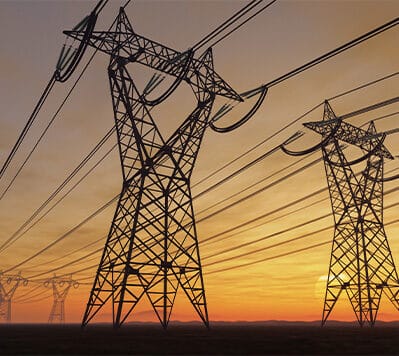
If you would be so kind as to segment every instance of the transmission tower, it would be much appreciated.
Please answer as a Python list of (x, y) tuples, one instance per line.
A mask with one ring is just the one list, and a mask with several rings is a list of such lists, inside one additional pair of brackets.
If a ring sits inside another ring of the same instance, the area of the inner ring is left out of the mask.
[[(216, 94), (241, 102), (240, 96), (214, 72), (212, 50), (208, 50), (197, 60), (192, 50), (181, 53), (135, 33), (122, 7), (113, 26), (109, 31), (94, 31), (89, 34), (85, 31), (64, 31), (66, 35), (89, 44), (110, 56), (108, 71), (118, 140), (123, 179), (122, 190), (83, 319), (82, 326), (87, 325), (105, 304), (112, 303), (113, 323), (115, 327), (121, 326), (145, 294), (163, 327), (167, 328), (178, 288), (182, 289), (205, 325), (209, 325), (206, 301), (190, 185), (190, 179), (203, 136), (209, 122), (209, 116)], [(197, 106), (169, 139), (164, 140), (148, 108), (161, 104), (183, 81), (191, 87), (198, 102)], [(147, 90), (139, 92), (128, 70), (128, 65), (134, 62), (141, 64), (176, 78), (170, 88), (156, 100), (149, 100), (146, 96)]]
[(0, 273), (0, 320), (1, 320), (7, 323), (11, 323), (11, 310), (12, 300), (15, 293), (17, 289), (21, 283), (25, 286), (28, 284), (28, 280), (22, 277), (21, 273), (15, 274), (8, 274)]
[[(342, 292), (346, 292), (359, 323), (362, 327), (366, 323), (373, 327), (378, 312), (382, 291), (386, 294), (397, 309), (399, 309), (399, 280), (384, 228), (383, 219), (383, 173), (384, 159), (394, 159), (383, 143), (386, 134), (377, 133), (372, 121), (366, 131), (345, 122), (335, 115), (329, 103), (326, 100), (324, 107), (323, 121), (304, 123), (306, 127), (322, 135), (322, 142), (311, 149), (296, 154), (308, 153), (319, 148), (322, 150), (324, 163), (335, 225), (322, 319), (324, 325)], [(351, 161), (347, 159), (343, 149), (345, 144), (355, 145), (363, 151), (364, 155), (357, 159)], [(352, 165), (366, 162), (360, 176), (354, 173)], [(284, 149), (289, 155), (294, 153)]]
[(78, 288), (79, 284), (78, 282), (73, 280), (72, 276), (62, 277), (57, 277), (55, 274), (54, 277), (44, 282), (45, 287), (51, 287), (53, 291), (53, 298), (54, 298), (48, 321), (50, 323), (54, 323), (56, 322), (61, 323), (65, 323), (65, 300), (71, 287)]

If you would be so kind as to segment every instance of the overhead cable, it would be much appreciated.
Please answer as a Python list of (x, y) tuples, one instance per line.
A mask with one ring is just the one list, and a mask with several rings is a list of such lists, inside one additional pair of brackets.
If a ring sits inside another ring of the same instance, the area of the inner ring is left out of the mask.
[[(330, 244), (333, 242), (330, 240), (325, 240), (325, 241), (309, 246), (272, 256), (241, 264), (227, 267), (215, 270), (208, 272), (203, 273), (207, 275), (223, 272), (244, 267), (246, 267), (264, 262), (294, 254), (312, 249)], [(320, 229), (314, 232), (314, 234), (326, 231), (333, 228), (333, 225), (325, 228)], [(394, 220), (384, 224), (386, 226), (392, 225), (398, 223), (399, 219)], [(398, 202), (391, 207), (399, 205)], [(297, 237), (300, 238), (301, 236)], [(308, 235), (310, 234), (305, 234)]]
[[(388, 30), (396, 26), (399, 22), (399, 17), (398, 17), (378, 27), (328, 52), (285, 74), (265, 84), (260, 85), (258, 88), (270, 88), (287, 80), (329, 59), (351, 48)], [(244, 117), (233, 124), (225, 127), (219, 127), (212, 123), (211, 128), (218, 132), (222, 133), (226, 133), (234, 130), (242, 125), (250, 118)], [(253, 89), (256, 90), (257, 88)]]

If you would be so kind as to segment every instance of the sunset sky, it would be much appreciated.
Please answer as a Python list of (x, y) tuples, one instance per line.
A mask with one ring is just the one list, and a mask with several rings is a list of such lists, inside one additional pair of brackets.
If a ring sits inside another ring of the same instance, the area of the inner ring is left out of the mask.
[[(208, 243), (202, 241), (327, 186), (323, 162), (319, 163), (234, 206), (199, 222), (197, 227), (210, 320), (320, 320), (331, 246), (327, 244), (302, 252), (280, 257), (275, 256), (333, 239), (333, 228), (299, 240), (223, 262), (218, 261), (277, 244), (332, 225), (333, 219), (327, 190), (302, 203), (275, 213), (240, 229), (219, 236)], [(288, 1), (280, 0), (213, 48), (215, 70), (239, 93), (267, 82), (391, 20), (399, 14), (399, 1), (351, 1)], [(194, 196), (282, 142), (299, 129), (307, 133), (290, 147), (303, 150), (321, 139), (301, 126), (301, 122), (322, 120), (322, 107), (201, 184), (195, 184), (327, 98), (398, 71), (399, 28), (395, 27), (271, 89), (262, 107), (248, 123), (231, 133), (219, 134), (209, 129), (205, 136), (192, 178)], [(70, 29), (92, 10), (97, 1), (21, 1), (1, 0), (0, 5), (0, 78), (0, 165), (4, 162), (54, 70), (64, 39), (63, 30)], [(64, 180), (114, 124), (107, 72), (108, 57), (100, 52), (96, 57), (38, 148), (9, 191), (0, 202), (0, 245), (9, 238)], [(120, 192), (122, 179), (118, 154), (115, 149), (105, 161), (44, 219), (16, 242), (0, 253), (0, 270), (6, 270), (27, 258), (64, 234)], [(245, 5), (247, 1), (168, 1), (132, 1), (126, 11), (137, 33), (180, 51), (186, 50)], [(193, 201), (198, 220), (271, 183), (321, 156), (321, 151), (313, 154), (290, 168), (259, 182), (300, 159), (277, 152), (211, 192)], [(52, 248), (15, 270), (28, 278), (60, 266), (103, 247), (115, 207), (113, 205)], [(66, 83), (57, 83), (13, 162), (0, 182), (0, 194), (5, 189), (70, 88), (92, 53), (89, 48), (73, 77)], [(52, 301), (51, 290), (36, 298), (44, 288), (31, 283), (18, 288), (14, 298), (25, 303), (13, 303), (13, 322), (47, 322)], [(395, 77), (331, 101), (332, 108), (339, 115), (397, 96), (399, 87), (399, 77)], [(165, 138), (170, 135), (197, 104), (188, 86), (182, 85), (169, 100), (152, 112)], [(72, 276), (82, 283), (78, 289), (72, 289), (66, 301), (66, 322), (80, 322), (95, 273), (95, 267)], [(179, 294), (171, 320), (196, 320), (197, 316), (184, 295)], [(125, 1), (111, 0), (99, 17), (96, 28), (106, 30)], [(399, 110), (398, 103), (352, 118), (348, 122), (359, 125)], [(226, 253), (220, 253), (225, 249), (258, 239), (324, 215), (328, 216), (305, 226)], [(355, 320), (346, 296), (342, 295), (329, 319)], [(395, 262), (399, 263), (399, 224), (385, 226)], [(67, 187), (71, 187), (117, 142), (115, 135)], [(399, 320), (399, 312), (383, 297), (378, 320)], [(85, 260), (56, 272), (66, 274), (98, 263), (101, 251)], [(145, 300), (129, 320), (155, 320), (155, 315)], [(224, 124), (232, 123), (252, 105), (248, 101), (220, 120)], [(399, 115), (375, 122), (378, 130), (387, 130), (398, 127)], [(384, 143), (393, 155), (399, 155), (398, 135), (390, 135)], [(152, 75), (150, 71), (137, 67), (137, 79), (141, 84)], [(398, 206), (384, 212), (385, 223), (397, 218), (399, 210)], [(37, 292), (28, 295), (34, 300), (49, 295), (48, 299), (30, 303), (24, 295), (37, 286)], [(385, 196), (385, 206), (398, 202), (398, 193)], [(111, 315), (106, 311), (95, 320), (111, 322)], [(394, 170), (398, 165), (397, 159), (386, 164), (386, 171)], [(385, 184), (386, 191), (398, 185), (397, 180)], [(266, 261), (237, 268), (233, 267), (263, 259)], [(349, 157), (357, 157), (360, 151), (348, 150)], [(101, 240), (88, 248), (83, 247), (97, 240)], [(53, 272), (36, 278), (52, 277)], [(310, 208), (305, 206), (321, 200)], [(70, 256), (55, 260), (74, 251)], [(225, 101), (218, 99), (217, 107)], [(159, 90), (168, 86), (167, 81)]]

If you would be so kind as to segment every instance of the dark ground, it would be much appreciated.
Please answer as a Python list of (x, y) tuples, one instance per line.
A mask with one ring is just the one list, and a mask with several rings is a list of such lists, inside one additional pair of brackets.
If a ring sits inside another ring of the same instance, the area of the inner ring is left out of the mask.
[(203, 326), (198, 324), (182, 323), (171, 324), (166, 332), (157, 324), (144, 324), (124, 325), (120, 330), (113, 330), (110, 325), (90, 325), (83, 331), (76, 325), (55, 326), (43, 325), (0, 325), (0, 355), (32, 354), (81, 355), (161, 354), (178, 355), (199, 354), (203, 355), (230, 354), (240, 355), (255, 354), (331, 354), (335, 355), (352, 354), (370, 354), (377, 355), (386, 354), (399, 355), (399, 327), (397, 323), (388, 323), (371, 328), (360, 328), (354, 324), (334, 323), (321, 328), (318, 323), (289, 323), (268, 322), (264, 323), (213, 323), (209, 331)]

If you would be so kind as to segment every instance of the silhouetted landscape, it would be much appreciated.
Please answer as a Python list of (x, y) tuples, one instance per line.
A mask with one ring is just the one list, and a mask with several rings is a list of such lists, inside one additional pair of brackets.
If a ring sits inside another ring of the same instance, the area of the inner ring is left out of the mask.
[[(399, 271), (396, 264), (399, 252), (399, 171), (398, 158), (399, 73), (398, 68), (399, 0), (321, 0), (317, 1), (239, 0), (111, 0), (0, 0), (0, 27), (2, 35), (0, 63), (0, 223), (0, 356), (21, 355), (399, 355), (399, 319), (399, 305)], [(348, 323), (329, 319), (354, 320)]]
[(202, 324), (173, 322), (165, 332), (158, 323), (130, 323), (115, 331), (110, 324), (99, 324), (91, 325), (83, 330), (76, 324), (57, 325), (37, 324), (26, 324), (0, 325), (0, 355), (55, 354), (61, 355), (130, 354), (134, 355), (147, 354), (190, 355), (197, 354), (209, 355), (226, 354), (242, 355), (249, 354), (331, 354), (335, 355), (352, 354), (367, 354), (371, 355), (398, 354), (399, 344), (399, 322), (384, 323), (379, 321), (374, 328), (361, 328), (355, 323), (331, 322), (321, 329), (319, 322), (299, 322), (268, 321), (264, 322), (213, 322), (209, 331)]

